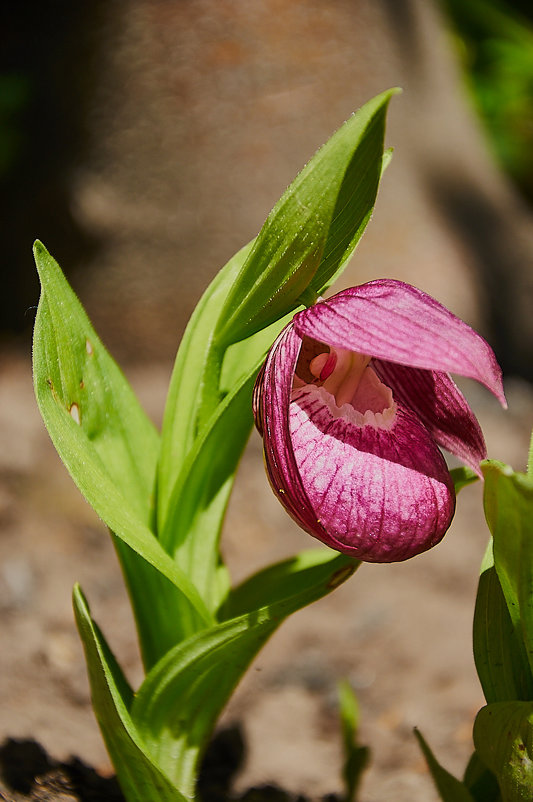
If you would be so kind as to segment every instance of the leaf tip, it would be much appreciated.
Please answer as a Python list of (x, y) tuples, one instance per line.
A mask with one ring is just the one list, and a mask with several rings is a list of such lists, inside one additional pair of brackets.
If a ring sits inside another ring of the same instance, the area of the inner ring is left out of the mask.
[(82, 611), (88, 614), (88, 604), (86, 599), (81, 588), (80, 584), (76, 582), (73, 587), (72, 596), (73, 604), (75, 611)]
[(42, 242), (38, 239), (36, 239), (33, 244), (33, 252), (36, 259), (41, 256), (48, 255), (48, 251)]

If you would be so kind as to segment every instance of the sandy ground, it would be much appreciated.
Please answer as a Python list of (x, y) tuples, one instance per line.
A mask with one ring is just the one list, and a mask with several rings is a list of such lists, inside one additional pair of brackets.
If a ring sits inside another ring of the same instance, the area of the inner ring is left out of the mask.
[[(372, 766), (366, 775), (360, 802), (393, 799), (397, 802), (437, 799), (412, 732), (418, 726), (448, 769), (460, 775), (470, 755), (472, 721), (483, 701), (471, 654), (471, 622), (479, 564), (487, 541), (479, 485), (465, 489), (459, 497), (455, 522), (440, 547), (407, 563), (387, 566), (364, 565), (344, 587), (286, 622), (258, 656), (223, 716), (222, 723), (243, 722), (249, 756), (236, 784), (239, 790), (260, 782), (277, 782), (289, 791), (306, 793), (311, 797), (340, 790), (341, 753), (334, 686), (341, 676), (350, 679), (361, 704), (361, 740), (372, 747)], [(133, 683), (141, 676), (132, 622), (115, 555), (106, 531), (77, 491), (55, 453), (40, 419), (32, 393), (29, 360), (19, 354), (7, 353), (2, 356), (0, 398), (0, 600), (2, 643), (0, 654), (0, 738), (36, 738), (55, 760), (76, 755), (105, 774), (111, 770), (91, 709), (82, 651), (73, 622), (70, 599), (73, 582), (80, 581), (98, 619)], [(272, 496), (263, 473), (259, 438), (254, 435), (244, 458), (230, 507), (223, 548), (236, 581), (263, 565), (310, 546), (309, 538), (295, 527)], [(504, 414), (488, 394), (469, 383), (466, 388), (485, 430), (490, 455), (524, 469), (533, 398), (529, 386), (512, 381), (507, 388), (510, 410)], [(150, 416), (160, 421), (171, 365), (131, 369), (128, 373)]]

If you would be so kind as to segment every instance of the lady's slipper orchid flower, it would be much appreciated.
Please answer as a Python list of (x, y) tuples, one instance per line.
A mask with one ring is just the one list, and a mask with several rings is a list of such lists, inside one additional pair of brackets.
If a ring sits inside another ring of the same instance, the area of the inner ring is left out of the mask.
[(257, 380), (254, 395), (254, 413), (258, 429), (263, 436), (266, 465), (271, 484), (282, 504), (303, 529), (333, 549), (369, 562), (398, 562), (431, 548), (441, 540), (451, 523), (455, 507), (454, 485), (438, 445), (445, 448), (479, 473), (479, 462), (487, 453), (478, 420), (447, 372), (451, 371), (481, 381), (506, 406), (500, 368), (490, 347), (481, 336), (426, 293), (397, 280), (380, 280), (343, 291), (296, 314), (274, 343)]

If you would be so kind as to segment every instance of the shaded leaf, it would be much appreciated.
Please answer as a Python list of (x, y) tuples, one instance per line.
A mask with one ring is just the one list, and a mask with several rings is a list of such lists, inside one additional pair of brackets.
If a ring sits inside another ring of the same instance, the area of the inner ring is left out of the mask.
[(533, 702), (514, 701), (492, 703), (482, 708), (477, 715), (474, 726), (474, 741), (476, 749), (484, 763), (497, 777), (503, 802), (531, 802), (533, 785)]
[(476, 600), (473, 625), (473, 646), (476, 668), (487, 702), (508, 701), (520, 699), (525, 700), (533, 698), (533, 682), (520, 630), (513, 625), (493, 562), (492, 551), (492, 544), (489, 544), (482, 566)]
[(415, 733), (427, 763), (430, 772), (440, 797), (443, 802), (474, 802), (474, 799), (465, 785), (451, 774), (439, 764), (429, 746), (423, 737), (419, 730), (415, 729)]
[(501, 802), (501, 796), (498, 783), (495, 776), (485, 765), (480, 758), (476, 751), (474, 752), (466, 768), (463, 782), (470, 792), (475, 802)]

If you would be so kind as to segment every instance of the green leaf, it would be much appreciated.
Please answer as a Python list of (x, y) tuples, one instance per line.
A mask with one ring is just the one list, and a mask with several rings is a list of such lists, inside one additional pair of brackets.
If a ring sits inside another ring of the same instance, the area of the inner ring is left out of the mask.
[(251, 402), (253, 383), (253, 376), (233, 390), (217, 408), (212, 420), (203, 430), (203, 436), (197, 438), (184, 463), (169, 503), (165, 528), (161, 534), (165, 547), (194, 582), (210, 610), (215, 611), (229, 591), (229, 579), (220, 559), (218, 546), (223, 519), (238, 462), (252, 426)]
[(42, 289), (36, 324), (34, 359), (35, 383), (38, 400), (48, 410), (52, 401), (72, 429), (72, 423), (78, 424), (74, 430), (81, 433), (80, 441), (91, 445), (116, 488), (128, 499), (129, 505), (139, 519), (149, 526), (153, 513), (153, 488), (159, 449), (159, 437), (119, 368), (102, 345), (77, 298), (73, 293), (56, 262), (40, 242), (35, 242), (34, 253)]
[(153, 488), (158, 450), (158, 437), (123, 375), (98, 338), (81, 305), (66, 281), (59, 267), (41, 243), (35, 243), (35, 256), (42, 286), (34, 333), (34, 380), (36, 396), (42, 416), (55, 447), (81, 492), (118, 539), (117, 544), (131, 596), (144, 658), (147, 666), (154, 662), (166, 648), (174, 644), (179, 636), (181, 621), (172, 614), (179, 600), (205, 624), (210, 622), (209, 613), (189, 577), (175, 565), (149, 528), (153, 515)]
[(479, 476), (471, 469), (465, 466), (461, 466), (451, 470), (450, 473), (454, 482), (455, 492), (458, 493), (462, 488), (479, 480)]
[[(320, 276), (321, 288), (342, 269), (360, 236), (373, 206), (381, 171), (388, 158), (383, 156), (383, 134), (386, 108), (393, 90), (370, 102), (331, 139), (304, 170), (270, 216), (259, 237), (234, 256), (211, 283), (191, 319), (178, 352), (164, 418), (158, 482), (158, 529), (164, 548), (177, 557), (201, 593), (210, 610), (222, 602), (229, 588), (218, 547), (222, 519), (231, 488), (235, 470), (252, 424), (250, 404), (253, 379), (266, 352), (298, 303), (299, 291), (288, 304), (274, 306), (260, 325), (245, 326), (238, 336), (227, 340), (219, 335), (232, 313), (235, 299), (247, 293), (246, 282), (256, 282), (275, 299), (280, 297), (276, 281), (286, 282), (285, 269), (298, 272), (306, 260), (307, 246), (313, 238), (321, 237), (320, 254), (313, 269)], [(261, 310), (267, 302), (256, 294), (245, 301)], [(302, 228), (296, 219), (301, 212), (306, 221)], [(294, 228), (284, 229), (289, 214)]]
[[(134, 721), (153, 758), (187, 796), (193, 794), (198, 761), (206, 745), (217, 717), (251, 660), (272, 633), (289, 614), (327, 594), (354, 572), (357, 563), (342, 555), (333, 555), (329, 550), (316, 550), (319, 554), (297, 558), (292, 564), (299, 568), (291, 571), (290, 561), (268, 568), (265, 573), (272, 582), (271, 595), (277, 600), (245, 612), (199, 633), (172, 649), (149, 673), (135, 697), (131, 712)], [(241, 603), (248, 594), (242, 588), (236, 593)], [(256, 582), (268, 587), (263, 577), (256, 575)]]
[[(328, 573), (329, 591), (340, 585), (350, 577), (361, 563), (345, 556), (340, 557), (327, 548), (311, 548), (303, 551), (279, 563), (267, 567), (254, 574), (233, 589), (224, 607), (219, 614), (220, 619), (237, 617), (257, 608), (275, 604), (283, 599), (307, 593), (309, 587), (315, 580), (316, 571), (321, 571), (324, 566)], [(331, 565), (335, 567), (332, 573)]]
[(519, 700), (533, 699), (533, 680), (522, 638), (520, 628), (516, 629), (511, 619), (493, 562), (492, 551), (492, 543), (490, 543), (483, 562), (477, 593), (473, 625), (473, 646), (476, 668), (487, 702)]
[(359, 723), (359, 708), (357, 699), (348, 681), (340, 681), (338, 685), (339, 708), (343, 740), (344, 763), (342, 772), (345, 789), (344, 802), (354, 802), (363, 772), (369, 763), (370, 751), (368, 747), (359, 746), (357, 742), (357, 735)]
[(78, 628), (84, 647), (89, 675), (93, 706), (103, 737), (124, 795), (129, 802), (185, 802), (185, 798), (149, 755), (133, 722), (129, 711), (133, 698), (133, 694), (102, 634), (91, 618), (88, 606), (79, 586), (75, 586), (73, 594), (74, 609)]
[(383, 165), (383, 146), (386, 110), (391, 97), (400, 90), (393, 89), (379, 95), (368, 102), (346, 122), (316, 154), (297, 177), (273, 209), (258, 236), (226, 300), (216, 333), (217, 340), (224, 345), (240, 340), (267, 326), (292, 311), (301, 303), (300, 298), (308, 288), (316, 294), (325, 290), (340, 272), (353, 252), (367, 224), (373, 209)]
[(474, 802), (474, 799), (465, 785), (451, 774), (439, 764), (429, 746), (419, 731), (415, 728), (415, 733), (427, 763), (430, 772), (440, 797), (443, 802)]
[(507, 466), (489, 460), (481, 465), (485, 478), (485, 511), (488, 523), (493, 535), (494, 545), (494, 563), (514, 628), (523, 641), (529, 664), (530, 676), (533, 676), (533, 483), (526, 475), (514, 472)]
[(485, 765), (480, 758), (476, 751), (474, 752), (466, 768), (463, 782), (471, 794), (475, 802), (501, 802), (501, 796), (498, 783), (495, 776)]
[(219, 541), (223, 518), (237, 465), (252, 426), (251, 397), (254, 376), (270, 344), (286, 321), (279, 321), (269, 329), (231, 347), (223, 354), (213, 341), (213, 331), (224, 300), (251, 246), (249, 245), (236, 254), (220, 272), (205, 292), (189, 323), (177, 355), (165, 411), (158, 481), (158, 522), (159, 536), (167, 551), (175, 556), (184, 570), (199, 589), (209, 610), (217, 608), (229, 590), (229, 580), (219, 554)]
[(249, 244), (243, 248), (222, 268), (206, 290), (195, 309), (187, 326), (178, 351), (172, 375), (164, 413), (158, 482), (158, 524), (160, 532), (164, 530), (170, 497), (184, 461), (200, 431), (199, 416), (199, 407), (209, 371), (216, 370), (216, 396), (211, 403), (209, 415), (218, 404), (218, 381), (220, 369), (211, 353), (213, 346), (213, 330), (225, 299), (253, 244)]
[(533, 702), (516, 701), (492, 703), (482, 708), (477, 715), (474, 725), (474, 741), (476, 749), (484, 763), (497, 777), (501, 792), (503, 802), (531, 802), (533, 785)]

